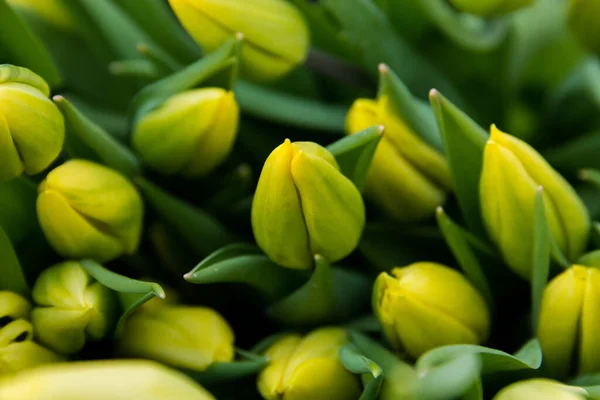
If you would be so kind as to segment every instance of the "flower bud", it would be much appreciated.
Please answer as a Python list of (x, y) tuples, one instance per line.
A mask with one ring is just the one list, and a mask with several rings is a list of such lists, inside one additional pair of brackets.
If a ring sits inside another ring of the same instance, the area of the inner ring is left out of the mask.
[(324, 148), (313, 142), (290, 142), (287, 138), (284, 143), (276, 148), (267, 158), (259, 179), (252, 206), (252, 225), (255, 238), (262, 250), (275, 262), (286, 267), (298, 269), (309, 269), (312, 265), (314, 255), (319, 254), (330, 262), (338, 261), (352, 252), (358, 244), (365, 222), (365, 208), (360, 193), (353, 183), (341, 173), (333, 156)]
[(492, 240), (496, 242), (506, 262), (511, 269), (525, 279), (530, 279), (532, 262), (535, 197), (537, 188), (543, 186), (545, 214), (555, 241), (564, 254), (571, 260), (577, 259), (585, 249), (590, 229), (590, 222), (587, 210), (569, 183), (548, 164), (532, 147), (519, 139), (500, 131), (493, 124), (490, 138), (485, 146), (480, 184), (480, 198), (483, 221)]
[(232, 92), (219, 88), (204, 88), (187, 91), (171, 97), (158, 108), (141, 118), (135, 129), (133, 136), (133, 146), (140, 154), (146, 164), (164, 174), (179, 174), (194, 177), (206, 175), (223, 162), (232, 149), (236, 137), (239, 117), (239, 109)]
[(600, 334), (600, 270), (590, 267), (574, 265), (557, 276), (550, 282), (544, 291), (538, 325), (538, 336), (544, 356), (544, 365), (556, 376), (565, 376), (575, 369), (581, 374), (600, 372), (600, 344), (597, 339)]
[(203, 371), (215, 362), (228, 362), (234, 359), (234, 334), (228, 323), (215, 311), (206, 307), (172, 306), (166, 305), (161, 307), (140, 310), (129, 317), (119, 338), (119, 345), (120, 353), (129, 357), (152, 359), (176, 367)]
[(152, 400), (174, 399), (181, 400), (214, 400), (213, 396), (190, 378), (178, 372), (151, 361), (139, 360), (112, 360), (108, 361), (94, 361), (67, 363), (57, 365), (45, 366), (22, 372), (5, 380), (0, 380), (0, 399), (5, 400), (16, 400), (33, 399), (38, 400), (75, 399), (98, 400), (131, 400), (135, 399)]
[(418, 262), (405, 267), (392, 269), (391, 274), (382, 272), (375, 281), (373, 292), (373, 309), (383, 328), (385, 334), (394, 348), (405, 352), (415, 359), (427, 351), (440, 346), (455, 344), (480, 344), (486, 340), (489, 332), (490, 318), (486, 304), (482, 296), (459, 272), (439, 264), (428, 262)]
[(135, 187), (126, 179), (114, 170), (92, 162), (83, 160), (70, 160), (51, 171), (40, 185), (37, 206), (38, 219), (48, 241), (59, 254), (67, 258), (91, 258), (99, 262), (109, 261), (121, 255), (134, 253), (139, 243), (142, 226), (143, 203)]
[(600, 28), (597, 21), (600, 14), (600, 0), (570, 0), (568, 15), (568, 22), (571, 31), (578, 40), (586, 47), (593, 52), (600, 53)]
[(49, 166), (57, 157), (62, 150), (65, 134), (65, 130), (63, 116), (53, 102), (48, 99), (50, 92), (48, 84), (39, 76), (25, 68), (8, 65), (0, 65), (0, 180), (7, 180), (18, 176), (24, 172), (29, 175), (37, 174)]
[(64, 31), (76, 31), (76, 24), (69, 10), (62, 5), (62, 0), (46, 0), (42, 1), (38, 0), (7, 0), (10, 5), (28, 14), (32, 14), (41, 20), (46, 22), (51, 25)]
[(586, 392), (581, 388), (565, 385), (561, 383), (547, 379), (542, 379), (538, 378), (521, 381), (511, 384), (503, 389), (495, 396), (493, 400), (546, 400), (550, 399), (555, 400), (583, 400), (587, 399)]
[(270, 359), (270, 363), (259, 375), (257, 384), (259, 391), (265, 400), (287, 399), (292, 400), (299, 399), (324, 400), (328, 399), (345, 400), (354, 400), (360, 398), (360, 386), (358, 378), (343, 367), (338, 358), (338, 352), (348, 339), (346, 331), (340, 328), (329, 327), (318, 329), (303, 337), (296, 335), (288, 335), (278, 340), (264, 354)]
[(214, 51), (227, 40), (239, 32), (244, 35), (244, 43), (242, 48), (241, 61), (242, 70), (249, 78), (260, 81), (272, 80), (280, 77), (305, 60), (309, 47), (309, 31), (300, 13), (288, 2), (280, 0), (169, 0), (170, 5), (187, 32), (208, 52)]
[(367, 195), (385, 212), (400, 222), (421, 220), (432, 215), (437, 207), (443, 203), (451, 186), (449, 167), (443, 155), (424, 142), (403, 120), (393, 113), (387, 96), (382, 96), (377, 100), (359, 99), (354, 102), (347, 116), (346, 127), (347, 134), (354, 134), (370, 126), (383, 125), (385, 130), (376, 150), (369, 170), (365, 189)]
[(450, 0), (450, 3), (460, 11), (486, 17), (500, 15), (515, 11), (521, 8), (531, 5), (534, 0)]
[(113, 323), (116, 304), (115, 293), (91, 277), (78, 262), (67, 261), (48, 268), (41, 273), (36, 282), (32, 292), (33, 299), (37, 305), (31, 313), (31, 320), (35, 328), (36, 337), (40, 343), (63, 354), (72, 354), (82, 349), (88, 337), (95, 340), (103, 338), (109, 331)]

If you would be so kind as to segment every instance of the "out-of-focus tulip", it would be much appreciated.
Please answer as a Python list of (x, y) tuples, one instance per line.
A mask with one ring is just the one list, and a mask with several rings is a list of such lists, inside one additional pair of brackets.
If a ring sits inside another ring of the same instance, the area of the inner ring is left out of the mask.
[(600, 0), (570, 0), (569, 6), (568, 19), (569, 27), (577, 39), (590, 50), (600, 54), (600, 27), (598, 24), (598, 17), (600, 14)]
[(76, 30), (76, 25), (70, 12), (62, 3), (64, 0), (7, 0), (10, 5), (23, 12), (34, 14), (35, 16), (43, 21), (47, 22), (51, 25), (65, 31), (72, 31)]
[(232, 149), (237, 133), (239, 111), (233, 92), (218, 88), (202, 88), (184, 92), (170, 98), (158, 108), (141, 118), (135, 129), (133, 136), (133, 145), (148, 165), (164, 174), (179, 174), (194, 177), (206, 175), (223, 162)]
[(400, 222), (415, 221), (431, 216), (437, 207), (443, 203), (451, 186), (448, 164), (444, 156), (426, 143), (392, 110), (387, 96), (382, 96), (377, 100), (359, 99), (354, 102), (347, 116), (346, 127), (347, 134), (353, 134), (371, 126), (384, 125), (384, 135), (379, 143), (369, 170), (366, 186), (366, 194), (388, 214)]
[(309, 32), (301, 14), (288, 2), (280, 0), (168, 0), (179, 20), (191, 36), (208, 52), (214, 51), (227, 40), (239, 32), (244, 35), (241, 64), (242, 70), (249, 78), (260, 81), (272, 80), (280, 77), (305, 60), (309, 47)]
[(515, 11), (521, 8), (531, 5), (534, 0), (449, 0), (460, 11), (482, 16), (495, 16), (504, 14)]
[(28, 69), (10, 65), (0, 65), (0, 180), (12, 179), (24, 172), (29, 175), (37, 174), (47, 168), (57, 157), (62, 149), (65, 135), (64, 118), (53, 102), (48, 99), (50, 92), (48, 84), (39, 76)]
[(119, 344), (120, 352), (126, 356), (152, 359), (176, 367), (197, 370), (204, 370), (216, 362), (228, 362), (234, 359), (234, 334), (228, 323), (215, 311), (206, 307), (172, 306), (166, 305), (161, 307), (140, 310), (129, 317), (119, 338)]
[(4, 380), (0, 379), (0, 399), (5, 400), (77, 400), (81, 399), (92, 400), (162, 400), (166, 399), (189, 400), (214, 400), (214, 397), (198, 384), (186, 376), (152, 361), (138, 360), (96, 361), (66, 363), (58, 365), (45, 366), (25, 371)]
[(137, 248), (140, 238), (142, 226), (143, 204), (140, 196), (134, 186), (125, 178), (114, 170), (92, 162), (83, 160), (70, 160), (51, 171), (40, 185), (37, 206), (38, 219), (47, 239), (56, 251), (64, 257), (77, 259), (90, 258), (100, 262), (109, 261), (123, 254), (132, 254)]
[(286, 267), (298, 269), (308, 269), (313, 265), (313, 255), (319, 254), (331, 262), (338, 261), (352, 252), (358, 244), (365, 222), (365, 208), (360, 193), (353, 183), (341, 173), (335, 159), (326, 149), (315, 143), (309, 142), (290, 142), (287, 138), (284, 143), (276, 148), (268, 157), (261, 173), (252, 206), (252, 225), (255, 238), (262, 250), (275, 262)]
[(569, 183), (548, 164), (532, 147), (519, 139), (505, 133), (492, 126), (490, 138), (485, 146), (480, 185), (480, 196), (482, 216), (488, 232), (499, 248), (506, 262), (512, 270), (525, 279), (530, 279), (531, 273), (533, 244), (534, 208), (536, 191), (539, 186), (543, 187), (546, 216), (555, 241), (562, 251), (569, 259), (574, 260), (585, 250), (590, 228), (590, 219), (585, 206)]
[(344, 368), (338, 359), (338, 352), (347, 340), (347, 334), (345, 330), (331, 327), (318, 329), (303, 337), (296, 335), (288, 335), (277, 341), (264, 353), (270, 359), (270, 363), (260, 374), (258, 378), (258, 388), (264, 399), (271, 400), (300, 400), (304, 399), (319, 400), (335, 399), (340, 400), (357, 400), (360, 395), (360, 386), (358, 378)]
[(31, 319), (35, 329), (36, 338), (44, 345), (63, 354), (71, 354), (80, 350), (84, 345), (88, 337), (95, 340), (103, 338), (109, 331), (114, 321), (116, 302), (115, 293), (92, 278), (78, 262), (68, 261), (50, 267), (42, 272), (36, 282), (32, 292), (33, 299), (37, 305), (31, 313)]
[(490, 323), (490, 318), (486, 304), (482, 296), (459, 272), (439, 264), (427, 262), (419, 262), (400, 268), (394, 268), (390, 274), (382, 272), (376, 280), (373, 291), (373, 309), (384, 329), (385, 334), (394, 348), (405, 352), (415, 359), (427, 351), (440, 346), (454, 344), (480, 344), (487, 339)]
[(511, 384), (500, 391), (494, 398), (494, 400), (582, 400), (587, 399), (586, 392), (581, 388), (565, 385), (559, 382), (546, 379), (530, 379)]

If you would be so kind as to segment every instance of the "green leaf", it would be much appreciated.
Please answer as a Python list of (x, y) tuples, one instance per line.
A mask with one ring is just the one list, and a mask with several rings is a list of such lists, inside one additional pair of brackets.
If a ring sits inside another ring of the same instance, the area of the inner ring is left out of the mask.
[(480, 263), (468, 242), (463, 229), (451, 220), (445, 213), (442, 207), (438, 207), (436, 214), (438, 225), (445, 238), (447, 243), (462, 269), (465, 274), (470, 281), (484, 297), (489, 307), (493, 308), (494, 302), (488, 281), (484, 273)]
[(6, 233), (0, 225), (0, 290), (9, 290), (26, 296), (29, 295), (29, 288), (22, 269), (12, 244)]
[(159, 187), (141, 177), (135, 180), (144, 197), (154, 211), (160, 216), (162, 220), (170, 225), (180, 233), (186, 240), (191, 249), (195, 251), (199, 256), (203, 257), (220, 248), (235, 241), (233, 235), (220, 222), (210, 215), (171, 195)]
[(483, 388), (481, 380), (482, 379), (478, 379), (472, 387), (462, 396), (461, 400), (483, 400)]
[(594, 250), (583, 255), (574, 263), (587, 266), (597, 267), (600, 267), (600, 250)]
[(38, 226), (36, 212), (37, 186), (27, 178), (23, 176), (7, 181), (0, 182), (0, 225), (13, 244), (18, 245), (27, 235), (30, 232)]
[(417, 367), (420, 377), (418, 391), (418, 398), (425, 400), (441, 400), (457, 398), (466, 394), (478, 381), (481, 368), (481, 361), (476, 353), (463, 353), (446, 361), (444, 364), (430, 365), (425, 368), (422, 365)]
[(109, 71), (115, 76), (125, 78), (129, 78), (139, 80), (151, 81), (157, 79), (161, 76), (161, 72), (151, 61), (143, 59), (138, 59), (134, 60), (129, 60), (115, 61), (109, 64)]
[(531, 313), (533, 332), (537, 332), (537, 326), (542, 300), (543, 293), (547, 283), (549, 275), (551, 247), (551, 233), (546, 219), (543, 194), (543, 188), (539, 187), (536, 193), (534, 215), (534, 231), (533, 238), (531, 296), (532, 296), (532, 313)]
[(137, 308), (149, 300), (155, 297), (163, 299), (167, 296), (162, 287), (156, 283), (135, 280), (113, 272), (107, 269), (93, 260), (82, 260), (81, 265), (91, 276), (103, 285), (113, 290), (118, 294), (123, 311), (117, 323), (115, 330), (115, 335), (119, 334), (125, 323), (128, 316), (132, 314)]
[(580, 179), (589, 183), (592, 184), (598, 188), (600, 188), (600, 170), (592, 169), (582, 169), (579, 173), (579, 177)]
[(8, 4), (6, 0), (0, 0), (0, 37), (0, 54), (3, 63), (10, 63), (28, 68), (43, 78), (53, 88), (61, 84), (62, 79), (47, 50), (27, 25)]
[(112, 168), (131, 178), (138, 176), (140, 173), (140, 165), (139, 161), (131, 151), (116, 140), (111, 135), (80, 112), (65, 98), (61, 96), (54, 96), (53, 100), (59, 108), (64, 116), (67, 135), (66, 142), (66, 146), (71, 156), (77, 158), (88, 158), (90, 154), (93, 155), (93, 160), (99, 161)]
[(362, 191), (367, 178), (367, 174), (377, 147), (383, 133), (383, 126), (372, 126), (350, 136), (347, 136), (327, 146), (327, 148), (334, 156), (343, 174), (347, 177)]
[(383, 381), (383, 371), (378, 365), (371, 360), (361, 354), (356, 346), (351, 343), (346, 343), (339, 351), (339, 359), (343, 366), (349, 371), (355, 374), (371, 374), (372, 378), (365, 386), (362, 394), (359, 400), (376, 400)]
[(236, 352), (243, 358), (230, 362), (219, 362), (213, 364), (203, 371), (197, 371), (186, 369), (181, 369), (184, 373), (203, 385), (207, 386), (236, 381), (242, 378), (250, 376), (259, 372), (268, 365), (269, 361), (267, 357), (262, 356), (249, 352), (237, 349)]
[(146, 44), (138, 44), (137, 49), (139, 53), (143, 56), (152, 64), (156, 67), (157, 71), (161, 71), (160, 72), (161, 77), (168, 74), (179, 70), (182, 68), (182, 64), (179, 63), (175, 60), (167, 53), (160, 48), (147, 46)]
[(430, 101), (436, 117), (439, 129), (443, 138), (445, 151), (450, 167), (454, 190), (461, 210), (470, 228), (479, 235), (485, 232), (480, 212), (479, 189), (479, 183), (483, 161), (483, 151), (489, 135), (463, 112), (436, 90), (431, 90), (430, 95)]

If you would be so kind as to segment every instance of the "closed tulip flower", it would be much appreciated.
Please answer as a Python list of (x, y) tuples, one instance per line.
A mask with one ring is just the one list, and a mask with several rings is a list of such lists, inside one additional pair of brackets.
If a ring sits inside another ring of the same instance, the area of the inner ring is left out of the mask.
[(109, 261), (122, 255), (134, 253), (139, 243), (142, 227), (143, 205), (141, 198), (134, 186), (125, 178), (114, 170), (92, 162), (83, 160), (70, 160), (51, 171), (40, 185), (37, 206), (38, 219), (48, 241), (59, 254), (67, 258), (91, 258), (100, 262)]
[(574, 265), (556, 277), (549, 283), (544, 292), (538, 326), (538, 334), (544, 357), (544, 363), (555, 376), (565, 376), (574, 370), (582, 374), (600, 372), (600, 345), (597, 340), (600, 330), (600, 270), (590, 267)]
[(0, 399), (5, 400), (23, 400), (27, 399), (44, 400), (77, 400), (81, 399), (92, 400), (162, 400), (166, 399), (189, 400), (214, 400), (213, 396), (197, 383), (183, 374), (151, 361), (139, 360), (116, 360), (114, 361), (93, 361), (66, 363), (58, 365), (45, 366), (22, 372), (5, 380), (0, 380)]
[(242, 70), (249, 78), (261, 81), (272, 80), (280, 77), (305, 60), (309, 47), (309, 31), (300, 13), (288, 2), (280, 0), (169, 0), (172, 9), (188, 33), (208, 52), (214, 51), (227, 40), (239, 32), (244, 35), (241, 64)]
[(318, 329), (303, 337), (296, 335), (288, 335), (278, 340), (264, 354), (270, 359), (270, 363), (260, 374), (258, 378), (258, 388), (263, 398), (267, 400), (303, 400), (307, 399), (316, 400), (357, 400), (360, 396), (360, 386), (358, 378), (344, 368), (338, 359), (339, 349), (347, 342), (347, 334), (345, 330), (331, 327)]
[(133, 146), (139, 153), (146, 164), (164, 174), (178, 174), (191, 177), (200, 177), (206, 175), (223, 162), (233, 148), (238, 128), (239, 111), (233, 92), (218, 88), (202, 88), (184, 92), (172, 97), (159, 107), (140, 119), (134, 131), (133, 138)]
[(175, 306), (165, 305), (165, 306), (142, 309), (129, 317), (119, 338), (119, 347), (121, 354), (131, 357), (148, 358), (176, 367), (203, 371), (214, 363), (232, 361), (234, 357), (234, 334), (228, 323), (215, 311), (206, 307)]
[(37, 305), (31, 313), (31, 319), (35, 329), (36, 338), (39, 342), (56, 351), (63, 354), (71, 354), (81, 350), (88, 338), (96, 340), (102, 338), (107, 335), (115, 319), (116, 298), (114, 292), (93, 279), (78, 262), (69, 261), (58, 264), (48, 268), (42, 272), (36, 282), (32, 292), (33, 299)]
[(29, 175), (40, 173), (54, 161), (62, 150), (65, 134), (65, 130), (63, 116), (53, 102), (49, 100), (50, 89), (47, 83), (39, 76), (25, 68), (8, 65), (0, 65), (0, 180), (8, 180), (25, 173)]
[(555, 400), (584, 400), (588, 398), (585, 391), (581, 388), (565, 385), (561, 383), (547, 379), (530, 379), (511, 384), (503, 389), (495, 396), (493, 400), (546, 400), (550, 399)]
[(401, 268), (394, 268), (390, 274), (382, 272), (376, 280), (373, 291), (373, 309), (381, 324), (388, 339), (397, 350), (406, 352), (415, 359), (427, 351), (440, 346), (455, 344), (481, 344), (488, 338), (490, 319), (486, 304), (482, 296), (459, 272), (439, 264), (427, 262), (420, 262)]
[(284, 143), (276, 148), (267, 158), (259, 179), (252, 206), (252, 225), (255, 238), (262, 250), (275, 262), (286, 267), (298, 269), (311, 269), (314, 255), (319, 254), (331, 262), (338, 261), (352, 252), (358, 244), (365, 222), (365, 208), (360, 193), (353, 183), (341, 173), (335, 159), (326, 149), (315, 143), (309, 142), (290, 142), (287, 138)]
[(396, 114), (392, 110), (387, 96), (382, 96), (377, 100), (359, 99), (354, 102), (347, 116), (346, 127), (347, 134), (353, 134), (371, 126), (384, 125), (384, 135), (379, 143), (369, 170), (365, 189), (367, 194), (379, 207), (396, 220), (401, 222), (421, 220), (432, 215), (437, 207), (443, 203), (451, 186), (448, 164), (444, 156), (426, 143)]
[(553, 236), (558, 246), (570, 260), (577, 259), (585, 249), (590, 228), (590, 221), (587, 209), (567, 181), (559, 174), (530, 146), (519, 139), (505, 133), (492, 126), (490, 138), (485, 146), (480, 185), (480, 197), (482, 216), (489, 235), (498, 246), (506, 262), (511, 269), (525, 279), (530, 279), (531, 272), (533, 244), (534, 208), (536, 191), (539, 186), (543, 187), (546, 216)]
[(450, 0), (451, 3), (460, 11), (482, 16), (496, 16), (512, 12), (532, 4), (534, 0)]

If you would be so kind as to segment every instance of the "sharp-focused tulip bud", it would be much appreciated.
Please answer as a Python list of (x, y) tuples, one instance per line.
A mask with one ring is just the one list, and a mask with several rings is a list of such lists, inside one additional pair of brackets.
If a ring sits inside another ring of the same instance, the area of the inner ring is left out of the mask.
[(544, 195), (545, 214), (554, 239), (561, 250), (569, 259), (574, 260), (583, 252), (586, 246), (590, 228), (590, 220), (586, 207), (566, 180), (559, 174), (529, 145), (517, 138), (504, 133), (492, 125), (490, 138), (485, 146), (480, 185), (480, 199), (482, 216), (489, 235), (498, 246), (506, 262), (511, 269), (525, 279), (530, 279), (531, 273), (533, 245), (534, 211), (536, 191), (539, 186), (543, 187)]
[(400, 222), (421, 220), (432, 215), (437, 207), (443, 203), (451, 186), (448, 164), (443, 155), (423, 141), (403, 120), (392, 111), (388, 97), (382, 96), (377, 100), (359, 99), (354, 102), (347, 116), (346, 127), (347, 134), (354, 134), (370, 126), (383, 125), (385, 130), (377, 148), (369, 170), (365, 189), (367, 195), (385, 212)]
[(358, 378), (343, 367), (338, 358), (339, 349), (347, 342), (347, 332), (340, 328), (331, 327), (318, 329), (303, 337), (296, 335), (288, 335), (278, 340), (264, 353), (270, 360), (270, 364), (259, 374), (257, 386), (264, 399), (271, 400), (287, 399), (294, 400), (310, 399), (315, 400), (327, 399), (346, 400), (354, 400), (360, 398), (360, 386)]
[(206, 51), (211, 52), (215, 50), (227, 40), (239, 32), (244, 35), (241, 62), (242, 71), (251, 79), (262, 81), (277, 79), (305, 60), (309, 47), (309, 31), (300, 13), (289, 2), (277, 0), (169, 0), (171, 7), (186, 30)]
[(76, 24), (69, 10), (63, 6), (62, 0), (7, 0), (10, 5), (25, 13), (33, 15), (39, 19), (46, 22), (52, 26), (65, 31), (72, 31), (76, 30)]
[(555, 376), (565, 376), (573, 371), (583, 374), (600, 372), (600, 344), (597, 339), (600, 334), (600, 272), (597, 268), (574, 265), (553, 279), (544, 290), (538, 325), (538, 334), (544, 357), (544, 363)]
[(503, 389), (495, 396), (493, 400), (582, 400), (587, 400), (586, 391), (582, 388), (565, 385), (561, 383), (547, 379), (530, 379), (511, 384)]
[(219, 88), (203, 88), (184, 92), (170, 98), (158, 108), (141, 118), (136, 127), (133, 136), (133, 146), (140, 154), (146, 164), (164, 174), (178, 174), (191, 177), (197, 177), (206, 175), (223, 162), (232, 149), (236, 137), (239, 117), (239, 109), (232, 92)]
[(95, 340), (103, 338), (109, 331), (114, 321), (116, 304), (116, 298), (114, 292), (92, 278), (78, 262), (69, 261), (58, 264), (48, 268), (41, 273), (33, 288), (32, 295), (36, 305), (31, 314), (31, 320), (34, 326), (36, 337), (40, 343), (62, 354), (71, 354), (80, 350), (88, 338)]
[(341, 173), (333, 155), (316, 143), (308, 142), (290, 142), (287, 138), (284, 143), (276, 148), (267, 158), (259, 179), (252, 206), (252, 225), (255, 238), (262, 250), (275, 262), (286, 267), (298, 269), (312, 268), (314, 255), (319, 254), (330, 262), (338, 261), (352, 252), (358, 244), (365, 222), (365, 208), (360, 193), (353, 183)]
[(128, 318), (119, 339), (119, 345), (120, 353), (126, 356), (152, 359), (176, 367), (197, 370), (204, 370), (216, 362), (228, 362), (234, 359), (234, 333), (226, 320), (214, 310), (205, 307), (173, 306), (166, 306), (140, 310)]
[(5, 400), (18, 400), (33, 399), (38, 400), (75, 399), (98, 400), (132, 400), (136, 399), (153, 400), (175, 399), (180, 400), (214, 400), (213, 396), (197, 383), (183, 374), (151, 361), (139, 360), (120, 360), (118, 361), (95, 361), (68, 363), (41, 367), (22, 372), (5, 380), (0, 380), (0, 399)]
[(512, 12), (532, 4), (534, 0), (450, 0), (450, 3), (456, 7), (459, 11), (487, 17), (490, 16), (496, 16)]
[(407, 353), (415, 359), (427, 351), (440, 346), (455, 344), (480, 344), (488, 338), (490, 319), (486, 303), (482, 296), (459, 272), (439, 264), (428, 262), (419, 262), (400, 268), (394, 268), (390, 274), (383, 272), (377, 277), (373, 291), (373, 309), (383, 328), (386, 336), (394, 348)]
[(598, 17), (600, 14), (600, 0), (570, 0), (568, 19), (569, 27), (577, 39), (586, 47), (590, 50), (600, 54), (600, 27), (598, 24)]
[(0, 180), (11, 179), (23, 173), (30, 175), (39, 173), (49, 166), (57, 157), (62, 150), (65, 134), (65, 130), (63, 116), (53, 102), (49, 100), (50, 89), (47, 83), (39, 76), (25, 68), (8, 65), (0, 65)]
[(77, 259), (90, 258), (100, 262), (109, 261), (123, 254), (132, 254), (137, 248), (141, 236), (143, 209), (143, 204), (140, 196), (135, 188), (129, 181), (114, 170), (92, 162), (81, 160), (70, 160), (51, 171), (40, 185), (37, 206), (38, 219), (47, 239), (56, 251), (64, 257)]

